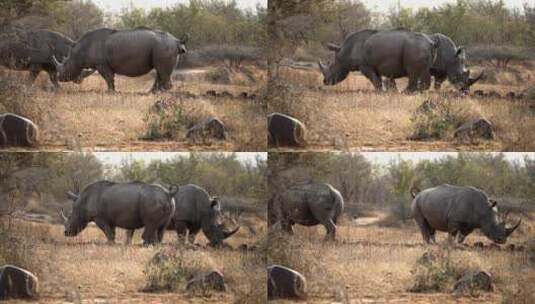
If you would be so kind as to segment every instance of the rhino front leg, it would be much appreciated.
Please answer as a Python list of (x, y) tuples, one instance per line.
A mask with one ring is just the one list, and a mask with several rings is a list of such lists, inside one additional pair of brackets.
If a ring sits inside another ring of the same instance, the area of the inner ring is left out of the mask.
[(363, 75), (364, 75), (370, 80), (377, 91), (382, 91), (383, 89), (383, 83), (381, 77), (370, 67), (366, 66), (362, 66), (360, 70)]
[(440, 90), (443, 82), (445, 81), (447, 77), (442, 77), (443, 76), (439, 77), (435, 77), (434, 82), (434, 89), (436, 90)]
[(126, 230), (126, 238), (125, 245), (131, 245), (134, 232), (136, 231), (132, 229), (128, 229), (130, 230)]
[(115, 92), (114, 77), (114, 73), (112, 69), (109, 66), (105, 65), (100, 65), (96, 67), (97, 70), (102, 76), (105, 80), (107, 84), (109, 92), (110, 91)]
[(97, 226), (104, 232), (108, 241), (108, 243), (112, 244), (115, 243), (115, 227), (112, 226), (105, 222), (101, 221), (96, 221)]

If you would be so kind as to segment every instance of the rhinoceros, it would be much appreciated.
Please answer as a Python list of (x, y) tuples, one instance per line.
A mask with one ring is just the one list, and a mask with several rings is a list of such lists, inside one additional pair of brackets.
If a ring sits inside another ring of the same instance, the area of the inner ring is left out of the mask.
[[(386, 76), (386, 82), (391, 88), (395, 88), (395, 78), (406, 77), (408, 73), (403, 72), (404, 67), (399, 63), (405, 63), (405, 58), (400, 51), (401, 45), (399, 40), (410, 31), (398, 30), (383, 32), (371, 30), (363, 30), (352, 34), (347, 37), (341, 46), (332, 43), (327, 45), (328, 49), (335, 52), (335, 61), (328, 66), (319, 61), (319, 65), (324, 77), (324, 85), (334, 85), (344, 80), (351, 71), (359, 71), (363, 65), (367, 64), (377, 69), (377, 73), (371, 79), (376, 88), (382, 88), (382, 76)], [(443, 81), (447, 78), (460, 90), (466, 90), (477, 81), (482, 78), (483, 74), (474, 79), (470, 78), (470, 71), (465, 71), (464, 59), (465, 55), (462, 47), (457, 48), (451, 39), (441, 34), (428, 35), (428, 40), (432, 42), (436, 49), (432, 64), (429, 68), (429, 74), (435, 78), (435, 88), (439, 89)], [(422, 63), (414, 56), (420, 52), (414, 52), (404, 53), (421, 67)], [(430, 82), (424, 72), (424, 78), (420, 79), (423, 89), (428, 89)], [(394, 67), (393, 62), (397, 60), (397, 68), (392, 70), (397, 73), (382, 73), (385, 69)], [(366, 56), (367, 52), (374, 55), (375, 62), (369, 61), (373, 58)], [(388, 39), (393, 36), (400, 36), (396, 39)], [(414, 37), (421, 37), (427, 35), (419, 34)], [(374, 52), (374, 48), (382, 50)], [(390, 33), (387, 37), (384, 33)], [(363, 72), (364, 76), (370, 77)], [(419, 51), (423, 50), (420, 46)], [(372, 38), (371, 42), (367, 41)]]
[[(74, 43), (71, 39), (59, 33), (47, 30), (26, 31), (19, 29), (13, 29), (0, 35), (0, 65), (10, 69), (30, 72), (29, 81), (32, 85), (35, 80), (41, 71), (45, 71), (48, 73), (50, 80), (56, 89), (59, 88), (56, 66), (53, 59), (55, 57), (61, 60), (67, 56)], [(81, 83), (84, 78), (94, 73), (94, 70), (82, 70), (77, 76), (71, 79), (76, 83)]]
[(189, 243), (193, 243), (197, 234), (201, 229), (212, 246), (218, 246), (222, 244), (223, 240), (231, 236), (239, 230), (240, 226), (230, 231), (225, 228), (225, 223), (222, 223), (223, 218), (221, 210), (221, 204), (217, 197), (211, 197), (205, 189), (193, 184), (189, 184), (178, 187), (179, 189), (174, 196), (176, 204), (176, 210), (172, 219), (167, 228), (169, 230), (176, 230), (179, 241), (188, 235)]
[(327, 229), (326, 240), (334, 240), (336, 232), (336, 223), (344, 208), (344, 201), (339, 191), (329, 184), (323, 183), (309, 183), (294, 186), (279, 194), (275, 194), (268, 202), (268, 219), (271, 226), (279, 224), (281, 228), (291, 234), (293, 234), (292, 226), (297, 223), (306, 226), (312, 226), (321, 224)]
[(175, 201), (173, 197), (179, 189), (175, 186), (171, 186), (169, 190), (159, 185), (146, 184), (142, 182), (118, 183), (107, 181), (99, 181), (89, 185), (79, 194), (67, 191), (67, 197), (73, 200), (72, 213), (67, 217), (61, 210), (61, 215), (65, 223), (65, 236), (74, 237), (84, 230), (89, 222), (94, 222), (105, 234), (110, 244), (115, 241), (115, 227), (127, 229), (128, 233), (127, 244), (131, 239), (131, 235), (135, 229), (144, 228), (142, 236), (145, 244), (153, 244), (161, 241), (165, 230), (175, 212)]
[(186, 53), (185, 38), (179, 40), (169, 33), (142, 27), (130, 30), (117, 30), (106, 28), (94, 30), (86, 33), (77, 41), (66, 59), (61, 62), (54, 57), (54, 61), (59, 74), (59, 81), (69, 81), (77, 77), (84, 68), (96, 69), (105, 80), (109, 90), (115, 91), (114, 75), (117, 74), (132, 77), (138, 77), (149, 73), (152, 69), (156, 69), (156, 76), (151, 92), (163, 91), (171, 89), (171, 75), (177, 63), (178, 55)]
[(476, 229), (480, 229), (484, 235), (494, 242), (501, 244), (505, 243), (507, 239), (519, 226), (521, 221), (512, 227), (506, 227), (505, 220), (499, 220), (497, 205), (496, 201), (490, 200), (482, 190), (472, 187), (456, 186), (446, 184), (427, 189), (419, 192), (415, 188), (411, 189), (411, 194), (413, 197), (411, 208), (412, 215), (420, 228), (423, 238), (426, 243), (435, 243), (435, 231), (444, 231), (449, 233), (449, 242), (456, 240), (459, 244), (463, 242), (467, 235)]

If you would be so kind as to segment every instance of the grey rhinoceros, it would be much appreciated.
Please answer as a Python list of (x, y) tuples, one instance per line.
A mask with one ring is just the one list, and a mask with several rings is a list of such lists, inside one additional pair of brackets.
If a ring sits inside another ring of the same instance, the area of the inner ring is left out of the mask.
[(295, 223), (306, 226), (312, 226), (321, 224), (326, 228), (327, 232), (325, 239), (335, 239), (336, 231), (336, 223), (344, 208), (344, 201), (339, 191), (329, 184), (323, 183), (311, 183), (294, 186), (281, 193), (276, 194), (268, 201), (268, 221), (271, 226), (280, 224), (281, 228), (291, 234), (293, 233), (292, 227)]
[(151, 92), (168, 90), (172, 87), (171, 80), (171, 75), (177, 63), (178, 55), (186, 53), (185, 38), (179, 40), (169, 33), (142, 27), (130, 30), (117, 30), (106, 28), (99, 29), (88, 32), (79, 39), (66, 59), (62, 62), (54, 60), (58, 71), (60, 81), (69, 81), (77, 77), (84, 68), (96, 69), (105, 80), (109, 90), (114, 91), (115, 87), (114, 78), (115, 74), (131, 77), (136, 77), (144, 75), (155, 69), (157, 74)]
[[(29, 82), (33, 83), (41, 71), (45, 71), (48, 73), (50, 80), (56, 89), (59, 88), (56, 65), (54, 64), (53, 57), (59, 58), (61, 60), (67, 56), (74, 43), (71, 39), (59, 33), (47, 30), (41, 30), (29, 31), (13, 28), (0, 34), (0, 65), (13, 70), (26, 71), (30, 71)], [(81, 83), (84, 78), (92, 74), (95, 70), (82, 70), (79, 74), (71, 79), (76, 83)]]
[(99, 181), (89, 185), (79, 194), (67, 192), (67, 196), (74, 201), (70, 216), (65, 216), (62, 209), (61, 214), (65, 222), (65, 236), (72, 237), (77, 235), (86, 227), (89, 222), (94, 222), (105, 234), (109, 242), (113, 243), (115, 239), (115, 227), (123, 228), (128, 230), (127, 244), (130, 240), (134, 230), (144, 227), (144, 231), (142, 235), (145, 244), (153, 244), (161, 241), (165, 230), (175, 212), (175, 202), (173, 197), (178, 190), (177, 186), (171, 186), (169, 190), (159, 185), (152, 185), (141, 182), (119, 183), (107, 181)]
[(240, 226), (238, 226), (232, 230), (227, 230), (224, 223), (221, 208), (221, 204), (217, 197), (211, 197), (205, 189), (193, 184), (187, 184), (179, 187), (179, 189), (174, 196), (176, 206), (176, 210), (167, 228), (169, 230), (175, 230), (179, 239), (180, 240), (188, 235), (190, 243), (194, 243), (195, 238), (197, 234), (201, 229), (212, 246), (220, 246), (224, 240), (231, 236), (239, 230)]
[(472, 187), (456, 186), (446, 184), (435, 187), (426, 189), (418, 193), (416, 189), (411, 189), (411, 194), (414, 198), (412, 202), (411, 209), (412, 215), (420, 228), (424, 241), (427, 243), (435, 242), (435, 231), (444, 231), (449, 233), (449, 241), (452, 242), (456, 239), (458, 243), (462, 243), (467, 235), (476, 229), (480, 229), (484, 235), (496, 243), (503, 244), (515, 229), (519, 227), (521, 220), (514, 227), (506, 227), (505, 220), (499, 220), (497, 205), (496, 201), (490, 200), (482, 190)]
[[(340, 46), (333, 44), (327, 44), (328, 48), (335, 53), (335, 61), (328, 66), (319, 61), (319, 65), (324, 77), (324, 85), (334, 85), (344, 80), (351, 71), (360, 71), (369, 78), (377, 89), (382, 89), (382, 77), (387, 77), (385, 83), (391, 87), (395, 87), (394, 79), (408, 76), (413, 78), (412, 88), (407, 89), (410, 91), (415, 89), (420, 81), (419, 89), (429, 89), (430, 83), (427, 73), (435, 78), (435, 88), (439, 88), (443, 81), (447, 78), (460, 90), (466, 90), (480, 79), (483, 74), (474, 79), (470, 78), (470, 71), (465, 69), (465, 55), (462, 47), (457, 48), (451, 39), (441, 34), (426, 35), (421, 33), (415, 33), (401, 29), (390, 31), (363, 30), (349, 35)], [(429, 46), (422, 42), (426, 40), (434, 45), (431, 64), (429, 64)], [(419, 70), (425, 66), (429, 73)], [(423, 75), (418, 80), (414, 80), (416, 75)], [(411, 45), (412, 49), (407, 49), (406, 45)]]

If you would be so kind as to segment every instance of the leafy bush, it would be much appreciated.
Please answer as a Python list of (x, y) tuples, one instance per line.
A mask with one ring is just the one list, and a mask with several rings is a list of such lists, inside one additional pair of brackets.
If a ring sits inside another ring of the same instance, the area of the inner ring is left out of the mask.
[(452, 135), (453, 131), (466, 121), (472, 116), (471, 110), (466, 103), (460, 103), (453, 100), (445, 99), (440, 101), (435, 101), (427, 100), (418, 108), (411, 119), (414, 126), (414, 134), (409, 138), (413, 140), (434, 139), (444, 139)]
[(206, 268), (203, 264), (202, 256), (199, 253), (194, 256), (188, 253), (186, 249), (181, 247), (171, 249), (158, 251), (154, 256), (147, 264), (144, 270), (144, 272), (147, 282), (143, 292), (172, 291), (177, 289), (179, 285), (185, 283), (196, 274), (202, 271)]
[(417, 262), (415, 266), (411, 271), (414, 281), (413, 286), (409, 288), (409, 292), (449, 292), (454, 283), (467, 269), (453, 260), (451, 257), (449, 247), (435, 251), (427, 251)]

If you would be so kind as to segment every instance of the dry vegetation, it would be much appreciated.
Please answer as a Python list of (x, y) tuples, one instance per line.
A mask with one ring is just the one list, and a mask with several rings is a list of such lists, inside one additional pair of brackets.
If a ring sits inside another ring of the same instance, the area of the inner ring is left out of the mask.
[[(512, 101), (504, 98), (492, 98), (456, 97), (449, 93), (453, 89), (447, 82), (440, 92), (432, 90), (421, 94), (409, 95), (390, 93), (377, 94), (368, 80), (358, 72), (352, 74), (343, 82), (333, 87), (322, 86), (322, 77), (320, 72), (312, 69), (296, 69), (285, 67), (280, 69), (280, 77), (288, 88), (285, 95), (269, 103), (269, 112), (279, 111), (294, 116), (306, 124), (308, 129), (306, 150), (379, 151), (514, 151), (532, 151), (534, 139), (531, 131), (535, 126), (533, 102)], [(438, 140), (416, 141), (407, 140), (415, 131), (416, 123), (413, 119), (415, 110), (426, 100), (439, 101), (448, 105), (452, 112), (460, 113), (461, 118), (469, 118), (479, 116), (485, 117), (493, 123), (495, 131), (495, 139), (491, 141), (479, 140), (468, 142), (454, 139), (451, 131)], [(504, 96), (511, 91), (519, 93), (535, 83), (535, 75), (528, 69), (516, 65), (515, 69), (523, 71), (520, 76), (505, 72), (495, 76), (497, 84), (480, 83), (474, 86), (472, 90), (495, 91)], [(406, 79), (397, 81), (399, 91), (406, 87)]]
[[(414, 303), (489, 303), (533, 303), (533, 285), (529, 283), (535, 279), (535, 270), (529, 261), (530, 251), (520, 252), (512, 252), (505, 250), (480, 250), (472, 248), (459, 248), (449, 250), (442, 246), (446, 243), (446, 234), (439, 233), (436, 240), (442, 245), (425, 246), (416, 225), (405, 225), (401, 229), (381, 227), (378, 223), (382, 214), (355, 220), (344, 219), (337, 232), (337, 241), (333, 243), (323, 243), (324, 227), (309, 228), (301, 226), (294, 226), (295, 235), (291, 237), (275, 234), (268, 250), (268, 262), (284, 265), (300, 271), (307, 279), (307, 303), (373, 303), (377, 302)], [(478, 292), (461, 296), (452, 293), (453, 283), (465, 270), (480, 268), (491, 273), (494, 281), (494, 293)], [(438, 264), (443, 266), (424, 276), (417, 268), (418, 261), (429, 250), (441, 259)], [(535, 225), (534, 221), (526, 221), (510, 239), (508, 243), (523, 244), (534, 234)], [(435, 278), (440, 284), (437, 291), (409, 292), (422, 279), (431, 284), (433, 276), (446, 276)], [(478, 233), (474, 233), (466, 240), (469, 245), (479, 240), (487, 244), (490, 242)], [(289, 303), (289, 301), (274, 301), (271, 303)]]
[[(242, 229), (227, 242), (232, 248), (215, 249), (204, 247), (208, 242), (199, 234), (196, 241), (204, 246), (195, 248), (177, 245), (174, 233), (168, 232), (162, 245), (152, 247), (142, 247), (139, 231), (135, 234), (133, 246), (125, 246), (120, 244), (108, 245), (102, 232), (92, 224), (77, 237), (68, 239), (63, 236), (63, 226), (55, 225), (14, 220), (12, 229), (8, 232), (11, 237), (18, 236), (32, 247), (17, 246), (17, 250), (6, 255), (6, 250), (0, 250), (0, 261), (23, 266), (37, 273), (39, 278), (39, 303), (64, 303), (65, 301), (77, 303), (94, 303), (98, 302), (113, 303), (264, 303), (266, 294), (265, 285), (265, 255), (262, 250), (244, 252), (237, 249), (238, 245), (261, 243), (266, 231), (265, 222), (255, 217), (250, 219), (255, 223), (258, 234), (253, 235)], [(210, 270), (216, 269), (223, 273), (227, 286), (227, 293), (212, 292), (194, 293), (185, 291), (185, 282), (181, 280), (173, 291), (149, 293), (141, 292), (148, 284), (147, 264), (158, 251), (181, 252), (183, 268), (193, 271)], [(119, 230), (117, 241), (124, 242), (124, 234)], [(2, 239), (1, 248), (6, 248), (6, 239)], [(19, 256), (15, 260), (13, 252)]]
[[(118, 92), (114, 94), (107, 92), (105, 82), (99, 74), (88, 77), (81, 85), (70, 83), (63, 83), (59, 91), (54, 92), (49, 89), (50, 84), (45, 73), (41, 74), (33, 89), (31, 111), (27, 109), (20, 113), (36, 120), (40, 128), (40, 150), (51, 151), (74, 150), (78, 149), (98, 151), (158, 151), (177, 150), (258, 151), (264, 151), (266, 146), (265, 110), (261, 99), (245, 100), (239, 98), (223, 97), (214, 98), (204, 96), (207, 91), (214, 90), (219, 93), (226, 91), (237, 97), (241, 92), (258, 93), (266, 79), (263, 70), (250, 66), (256, 82), (251, 82), (242, 74), (231, 75), (229, 84), (221, 84), (210, 82), (202, 75), (197, 77), (194, 71), (176, 77), (184, 80), (174, 80), (174, 88), (169, 92), (157, 95), (147, 94), (153, 82), (153, 75), (136, 78), (116, 76), (116, 87)], [(143, 140), (149, 127), (149, 110), (159, 100), (180, 104), (185, 124), (177, 126), (171, 140)], [(226, 141), (208, 140), (200, 143), (188, 141), (185, 137), (187, 128), (212, 116), (218, 117), (225, 123), (229, 136)], [(21, 83), (26, 79), (28, 73), (7, 71), (3, 77), (17, 77)]]

